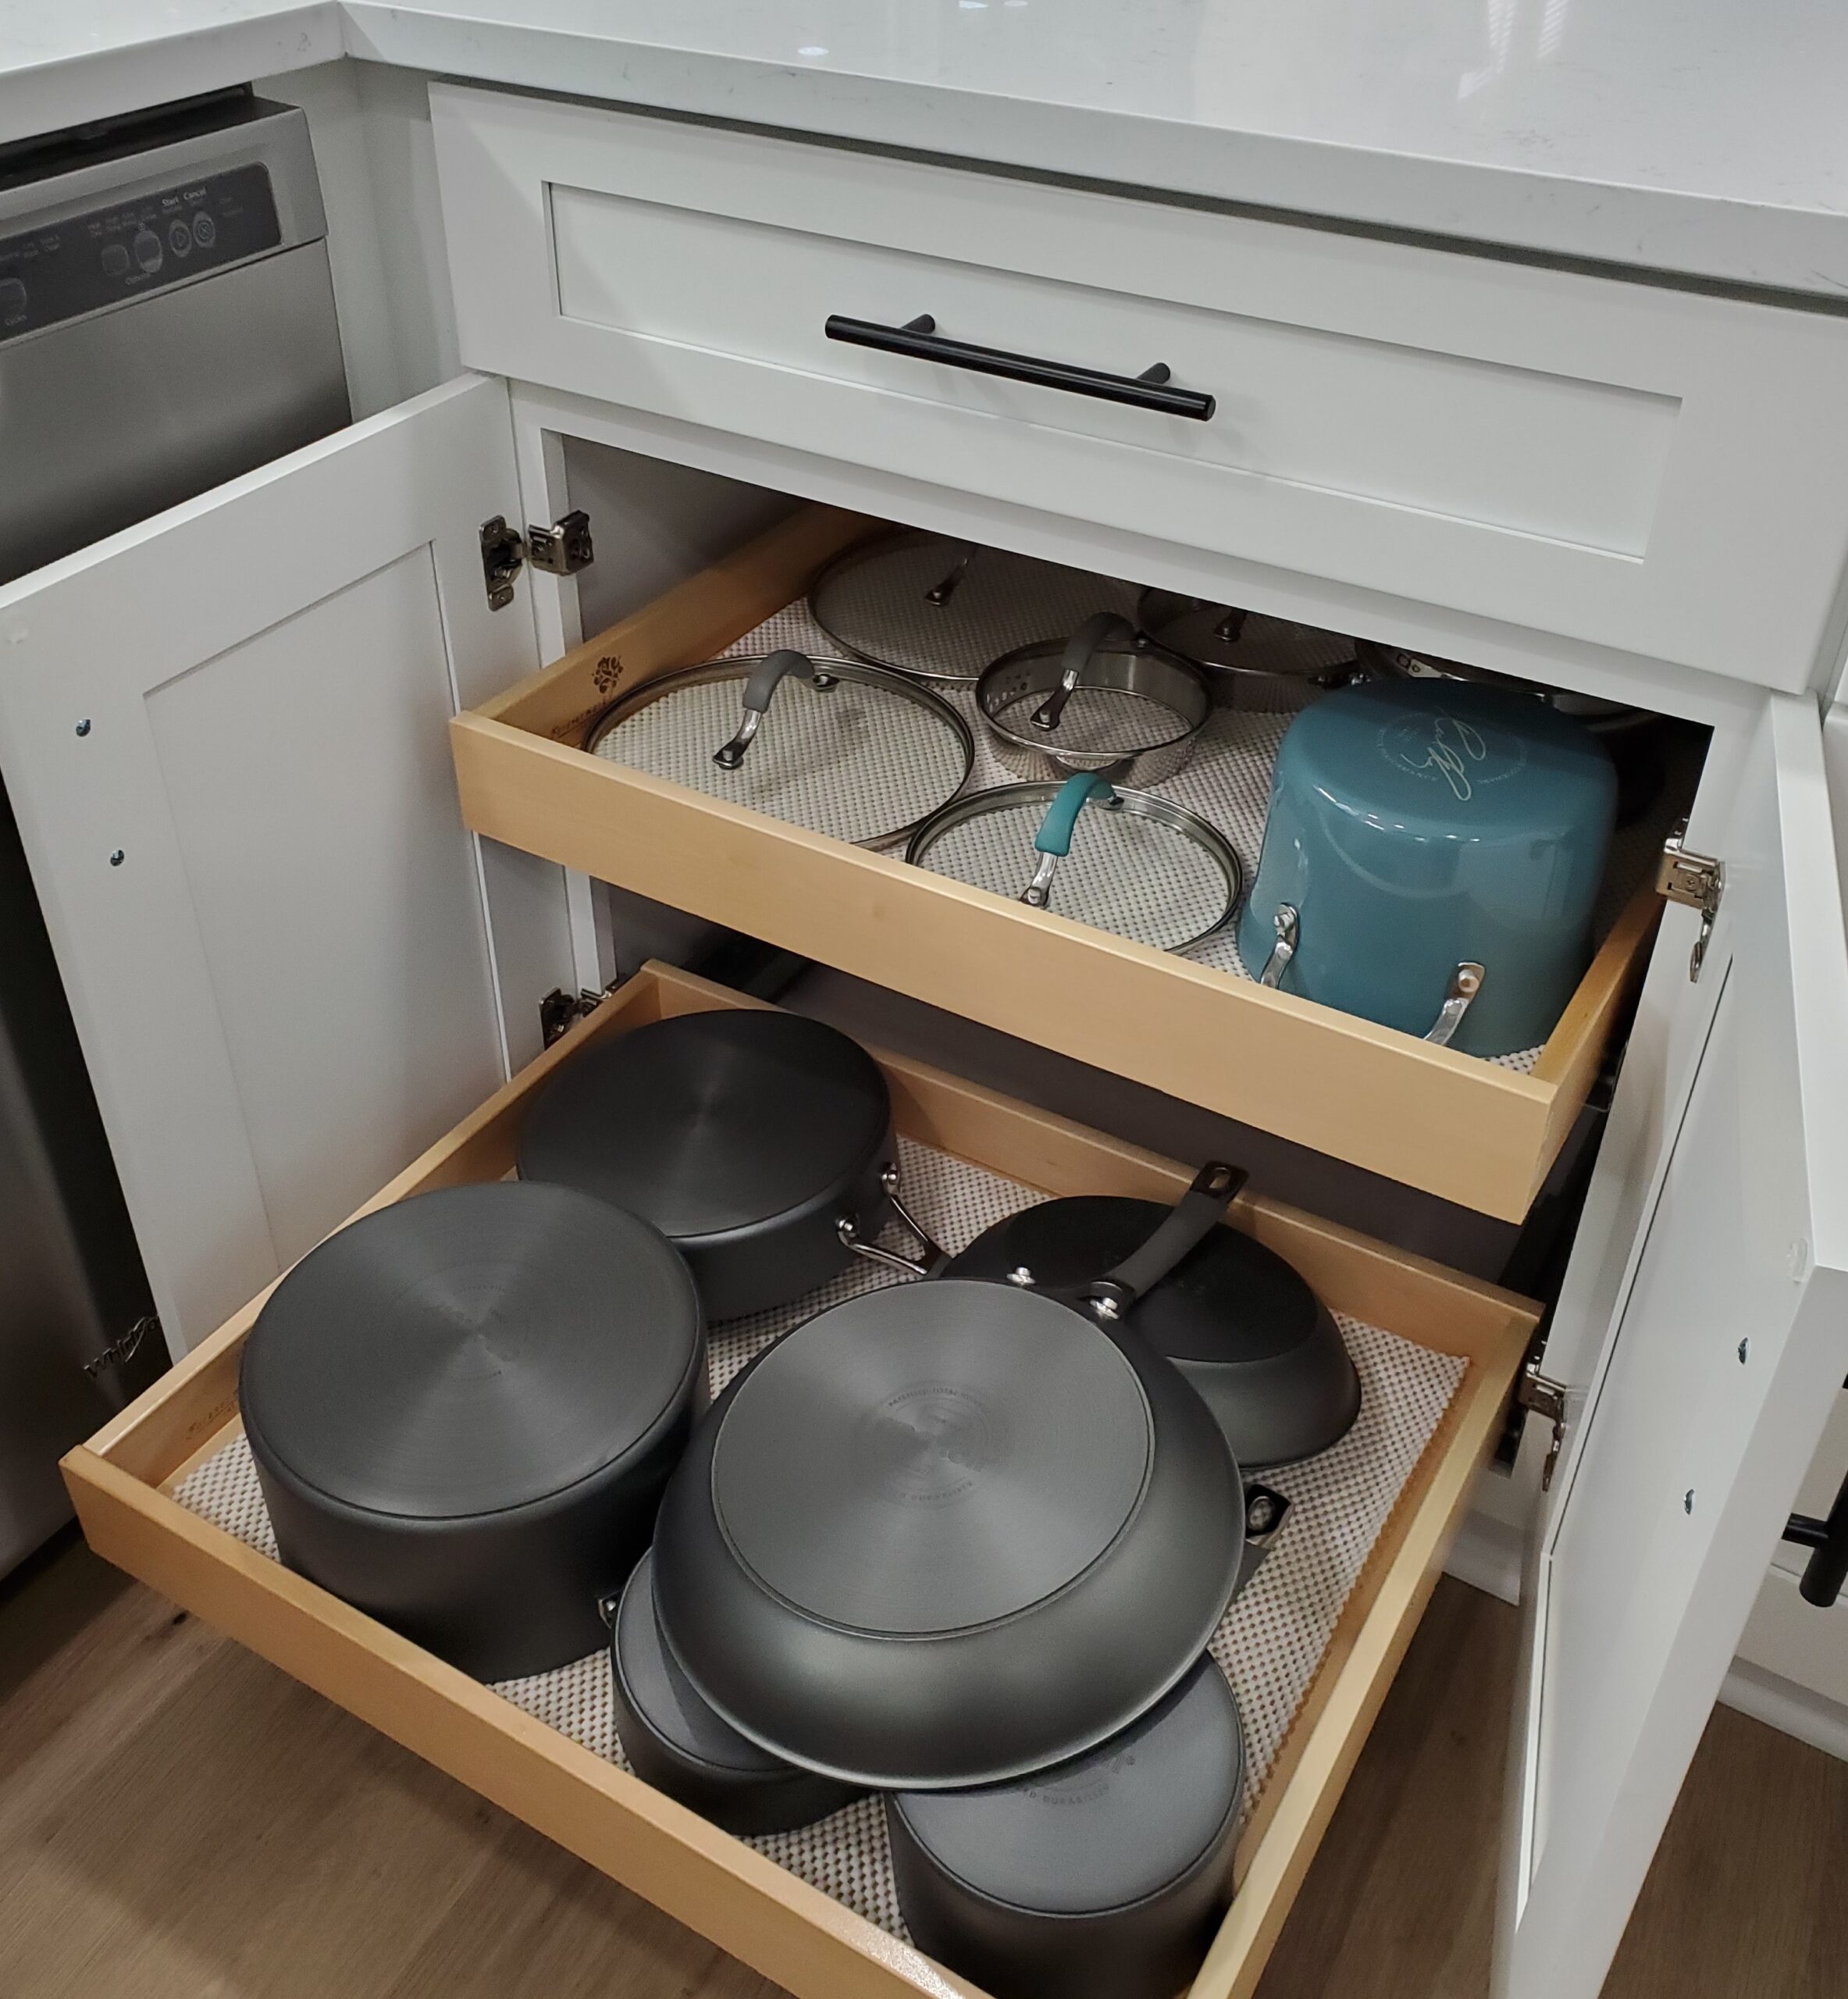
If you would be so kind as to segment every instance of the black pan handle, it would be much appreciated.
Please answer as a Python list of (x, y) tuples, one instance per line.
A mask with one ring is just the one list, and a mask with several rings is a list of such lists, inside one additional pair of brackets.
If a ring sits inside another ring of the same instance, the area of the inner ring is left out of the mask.
[(1157, 362), (1138, 376), (1123, 376), (953, 340), (938, 333), (934, 317), (924, 313), (898, 327), (838, 315), (828, 315), (823, 330), (828, 340), (940, 363), (971, 372), (1047, 387), (1196, 421), (1209, 421), (1215, 413), (1216, 399), (1212, 394), (1175, 387), (1166, 364)]
[(1169, 1274), (1217, 1225), (1249, 1176), (1245, 1171), (1220, 1162), (1210, 1162), (1202, 1168), (1190, 1188), (1140, 1247), (1088, 1288), (1086, 1295), (1094, 1312), (1107, 1320), (1119, 1318), (1154, 1285)]

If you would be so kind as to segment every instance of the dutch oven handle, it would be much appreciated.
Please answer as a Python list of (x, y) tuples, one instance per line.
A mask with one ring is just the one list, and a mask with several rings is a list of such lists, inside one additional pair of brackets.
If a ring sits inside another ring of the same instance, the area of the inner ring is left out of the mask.
[(1057, 727), (1069, 700), (1080, 684), (1095, 651), (1107, 642), (1134, 643), (1139, 637), (1135, 627), (1117, 613), (1103, 612), (1090, 618), (1072, 636), (1065, 647), (1059, 681), (1030, 720), (1035, 729), (1049, 733)]
[(1141, 1245), (1086, 1288), (1084, 1295), (1095, 1315), (1109, 1323), (1120, 1318), (1142, 1295), (1173, 1271), (1220, 1221), (1249, 1177), (1246, 1171), (1220, 1161), (1203, 1165), (1189, 1189)]
[(948, 1260), (948, 1252), (940, 1246), (904, 1204), (899, 1195), (900, 1171), (896, 1161), (888, 1163), (882, 1170), (880, 1183), (892, 1209), (901, 1223), (923, 1246), (925, 1253), (920, 1258), (907, 1257), (880, 1244), (862, 1239), (856, 1217), (843, 1216), (835, 1224), (839, 1239), (846, 1248), (861, 1257), (918, 1277), (928, 1277)]
[(792, 649), (782, 649), (767, 656), (757, 665), (746, 682), (742, 697), (743, 714), (736, 735), (714, 754), (714, 762), (728, 771), (739, 769), (781, 682), (792, 672), (822, 691), (836, 686), (836, 677), (817, 668), (806, 654)]

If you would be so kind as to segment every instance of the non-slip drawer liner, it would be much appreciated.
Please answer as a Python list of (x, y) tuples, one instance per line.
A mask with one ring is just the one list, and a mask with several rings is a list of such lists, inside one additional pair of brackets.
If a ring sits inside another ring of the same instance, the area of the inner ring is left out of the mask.
[[(1345, 1440), (1315, 1459), (1265, 1473), (1264, 1480), (1294, 1504), (1266, 1558), (1219, 1627), (1210, 1648), (1241, 1703), (1248, 1749), (1244, 1815), (1255, 1805), (1366, 1561), (1463, 1378), (1466, 1363), (1337, 1314), (1363, 1384), (1361, 1416)], [(869, 1798), (814, 1826), (750, 1841), (767, 1857), (888, 1932), (904, 1938), (878, 1801)], [(1042, 1198), (1028, 1188), (908, 1139), (899, 1139), (905, 1197), (947, 1249), (960, 1249), (991, 1223)], [(614, 1730), (607, 1651), (545, 1674), (499, 1685), (496, 1691), (596, 1754), (627, 1768)], [(178, 1484), (173, 1496), (188, 1509), (273, 1560), (276, 1548), (248, 1449), (241, 1432)], [(893, 1281), (890, 1273), (860, 1260), (799, 1303), (719, 1326), (710, 1342), (710, 1368), (715, 1395), (755, 1352), (818, 1310)]]
[[(939, 782), (941, 749), (928, 731), (917, 732), (913, 757), (846, 760), (824, 769), (782, 773), (773, 787), (753, 791), (750, 764), (735, 775), (717, 776), (710, 756), (722, 735), (707, 743), (679, 704), (643, 711), (654, 733), (648, 768), (694, 788), (803, 825), (901, 825)], [(1312, 691), (1287, 680), (1251, 678), (1230, 683), (1234, 704), (1215, 709), (1191, 758), (1176, 775), (1152, 789), (1202, 816), (1224, 836), (1242, 864), (1244, 894), (1255, 881), (1267, 814), (1273, 768), (1285, 729)], [(1615, 835), (1593, 919), (1594, 941), (1601, 942), (1657, 864), (1665, 838), (1681, 814), (1679, 787), (1671, 781), (1650, 808)], [(726, 650), (726, 656), (767, 654), (786, 647), (823, 657), (835, 647), (800, 600), (774, 615)], [(974, 761), (965, 789), (979, 789), (1020, 780), (995, 754), (968, 687), (941, 684), (935, 689), (964, 715), (975, 741)], [(1254, 978), (1240, 956), (1233, 925), (1184, 950), (1190, 960), (1243, 979)], [(1480, 1058), (1522, 1073), (1531, 1073), (1543, 1050), (1540, 1046)], [(684, 729), (688, 739), (675, 746), (664, 739)], [(1170, 903), (1176, 885), (1169, 884), (1158, 900)], [(1126, 911), (1125, 932), (1139, 928)], [(616, 736), (604, 754), (615, 760)]]

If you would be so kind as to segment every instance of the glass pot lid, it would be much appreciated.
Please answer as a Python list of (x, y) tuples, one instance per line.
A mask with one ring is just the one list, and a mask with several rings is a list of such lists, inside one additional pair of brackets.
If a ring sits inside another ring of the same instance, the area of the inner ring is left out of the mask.
[(1275, 677), (1319, 686), (1339, 685), (1352, 675), (1356, 664), (1356, 643), (1351, 638), (1319, 628), (1152, 587), (1141, 593), (1137, 615), (1140, 627), (1151, 639), (1197, 665), (1218, 672)]
[(906, 852), (909, 862), (1161, 950), (1180, 950), (1222, 928), (1236, 911), (1242, 889), (1242, 869), (1234, 850), (1209, 822), (1164, 797), (1113, 786), (1094, 773), (1078, 773), (1061, 784), (1049, 782), (1001, 786), (956, 800), (917, 829)]
[(999, 655), (1035, 640), (1063, 638), (1098, 612), (1132, 613), (1137, 593), (1130, 584), (949, 536), (905, 530), (860, 544), (835, 558), (817, 577), (807, 598), (811, 615), (843, 653), (931, 680), (972, 683)]
[(854, 844), (878, 847), (900, 839), (954, 796), (967, 779), (974, 754), (971, 731), (960, 714), (929, 689), (868, 663), (785, 652), (724, 658), (664, 675), (633, 689), (593, 723), (584, 747), (600, 757)]

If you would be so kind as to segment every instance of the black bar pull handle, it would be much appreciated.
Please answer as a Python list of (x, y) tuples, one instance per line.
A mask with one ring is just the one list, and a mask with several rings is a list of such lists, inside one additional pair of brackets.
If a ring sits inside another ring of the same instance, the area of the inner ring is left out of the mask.
[(1782, 1538), (1812, 1551), (1800, 1582), (1800, 1592), (1807, 1602), (1818, 1608), (1832, 1608), (1848, 1579), (1848, 1478), (1845, 1478), (1826, 1520), (1799, 1513), (1791, 1515)]
[(829, 315), (823, 329), (828, 339), (1170, 415), (1205, 422), (1214, 415), (1216, 403), (1212, 394), (1173, 386), (1167, 365), (1157, 362), (1138, 376), (1120, 376), (1068, 363), (1015, 354), (948, 338), (937, 333), (935, 319), (927, 313), (896, 327), (838, 315)]
[[(1845, 1476), (1826, 1520), (1796, 1513), (1790, 1515), (1781, 1538), (1812, 1551), (1800, 1582), (1800, 1594), (1812, 1605), (1826, 1609), (1833, 1606), (1848, 1580), (1848, 1476)], [(1742, 1342), (1739, 1352), (1742, 1360), (1746, 1356), (1746, 1347)]]

